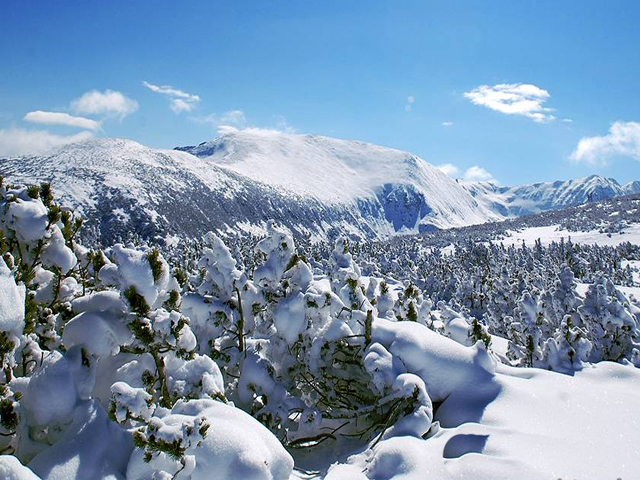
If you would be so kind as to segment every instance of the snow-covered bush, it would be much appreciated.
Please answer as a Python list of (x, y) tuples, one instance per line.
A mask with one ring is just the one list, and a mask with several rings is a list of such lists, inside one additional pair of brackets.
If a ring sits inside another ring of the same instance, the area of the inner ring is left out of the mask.
[(631, 360), (635, 349), (640, 348), (640, 331), (638, 327), (638, 319), (631, 311), (631, 305), (624, 295), (616, 288), (610, 280), (603, 275), (599, 274), (592, 285), (590, 285), (585, 297), (583, 305), (578, 308), (582, 323), (587, 331), (592, 345), (589, 359), (594, 362), (604, 360), (619, 361), (623, 359)]
[[(116, 245), (102, 252), (85, 249), (74, 240), (82, 223), (69, 211), (63, 211), (53, 203), (49, 187), (0, 187), (0, 357), (3, 361), (0, 388), (0, 447), (3, 453), (13, 453), (42, 478), (125, 478), (128, 464), (134, 465), (139, 451), (147, 462), (149, 475), (163, 476), (167, 469), (151, 467), (168, 455), (185, 476), (189, 468), (204, 475), (212, 465), (211, 452), (226, 444), (225, 455), (216, 457), (222, 478), (229, 478), (220, 462), (225, 461), (232, 469), (241, 467), (258, 479), (288, 479), (293, 461), (273, 437), (254, 420), (237, 420), (243, 413), (226, 404), (225, 389), (220, 369), (209, 355), (203, 354), (187, 317), (180, 312), (182, 286), (158, 250)], [(270, 448), (257, 451), (251, 457), (228, 425), (241, 422)], [(208, 402), (205, 416), (195, 411), (192, 402)], [(2, 468), (18, 472), (12, 464), (4, 462)], [(80, 463), (71, 460), (79, 454)]]

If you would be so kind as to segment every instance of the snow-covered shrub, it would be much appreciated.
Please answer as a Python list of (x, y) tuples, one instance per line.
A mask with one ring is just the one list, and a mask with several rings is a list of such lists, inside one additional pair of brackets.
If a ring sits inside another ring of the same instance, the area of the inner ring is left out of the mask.
[(562, 321), (559, 329), (553, 337), (545, 341), (543, 356), (547, 367), (551, 370), (570, 373), (581, 369), (583, 364), (588, 361), (592, 347), (592, 343), (588, 338), (588, 333), (583, 329), (573, 324), (573, 317), (567, 314)]
[[(43, 479), (84, 478), (124, 478), (132, 449), (152, 463), (168, 454), (181, 470), (209, 471), (212, 452), (225, 444), (225, 461), (233, 468), (241, 466), (257, 478), (289, 478), (293, 460), (265, 429), (256, 434), (269, 448), (255, 452), (251, 459), (228, 425), (212, 429), (217, 435), (207, 436), (210, 424), (241, 414), (235, 407), (226, 406), (225, 389), (221, 373), (207, 348), (201, 348), (187, 318), (180, 311), (185, 276), (172, 271), (158, 250), (117, 245), (102, 251), (89, 251), (74, 240), (82, 223), (69, 211), (64, 211), (53, 203), (49, 187), (0, 187), (0, 357), (3, 365), (0, 386), (0, 448), (3, 453), (13, 453)], [(201, 399), (210, 403), (205, 416), (187, 413)], [(152, 470), (151, 475), (162, 476), (165, 469)], [(255, 422), (245, 430), (263, 428)], [(20, 471), (4, 462), (2, 468)], [(170, 438), (177, 430), (183, 434)]]
[(525, 291), (522, 296), (518, 305), (515, 310), (516, 316), (510, 324), (510, 329), (508, 333), (509, 343), (509, 350), (507, 354), (508, 358), (516, 362), (520, 365), (529, 367), (538, 365), (543, 359), (543, 341), (542, 332), (545, 321), (539, 296), (534, 292), (533, 296), (529, 291)]
[(578, 308), (582, 324), (587, 331), (592, 345), (589, 359), (594, 362), (603, 360), (618, 361), (632, 358), (634, 349), (640, 347), (640, 333), (636, 316), (632, 314), (629, 302), (607, 277), (601, 274), (596, 276), (595, 282), (590, 285), (585, 297), (583, 305)]
[(0, 377), (0, 421), (2, 437), (0, 447), (5, 451), (16, 451), (20, 433), (22, 389), (28, 377), (38, 369), (49, 352), (55, 352), (60, 346), (60, 333), (70, 313), (69, 300), (80, 291), (75, 268), (78, 262), (74, 250), (76, 246), (74, 238), (82, 223), (72, 212), (63, 210), (54, 203), (49, 185), (35, 186), (7, 186), (0, 177), (0, 359), (2, 366)]
[(238, 409), (220, 402), (209, 400), (194, 400), (187, 402), (179, 402), (161, 417), (153, 417), (145, 433), (137, 435), (135, 441), (142, 447), (134, 452), (127, 470), (127, 480), (145, 480), (151, 478), (181, 478), (195, 480), (223, 480), (234, 478), (253, 480), (288, 480), (293, 467), (293, 459), (270, 432), (251, 417)]
[[(267, 236), (256, 245), (255, 271), (244, 273), (239, 270), (228, 249), (219, 238), (209, 234), (200, 264), (203, 272), (201, 283), (183, 301), (184, 312), (194, 319), (193, 327), (200, 339), (206, 339), (222, 369), (228, 398), (253, 415), (276, 434), (284, 444), (292, 448), (316, 445), (342, 434), (372, 437), (387, 429), (396, 421), (430, 406), (430, 400), (419, 380), (390, 378), (390, 385), (375, 386), (365, 360), (367, 346), (371, 343), (372, 325), (377, 317), (376, 300), (389, 292), (377, 290), (377, 280), (367, 284), (347, 247), (346, 239), (339, 239), (327, 268), (328, 278), (315, 280), (311, 265), (297, 252), (291, 234), (269, 222)], [(416, 292), (418, 307), (431, 306)], [(393, 299), (389, 297), (388, 310), (393, 311)]]

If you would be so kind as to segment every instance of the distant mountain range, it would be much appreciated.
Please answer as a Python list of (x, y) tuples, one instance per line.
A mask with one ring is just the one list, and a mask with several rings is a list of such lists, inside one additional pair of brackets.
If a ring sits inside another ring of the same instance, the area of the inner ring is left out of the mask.
[(545, 182), (511, 187), (501, 186), (488, 182), (475, 182), (463, 183), (468, 192), (487, 208), (505, 217), (510, 217), (538, 213), (543, 211), (559, 209), (582, 204), (630, 194), (640, 193), (640, 181), (635, 181), (621, 186), (615, 179), (593, 175), (588, 177), (565, 181)]
[(99, 139), (66, 146), (48, 155), (0, 159), (0, 174), (13, 183), (33, 183), (49, 181), (64, 203), (77, 209), (87, 218), (85, 236), (88, 241), (106, 244), (133, 239), (172, 244), (177, 238), (197, 238), (210, 230), (226, 235), (261, 232), (268, 219), (274, 219), (302, 237), (324, 238), (339, 233), (362, 238), (384, 238), (396, 233), (409, 233), (474, 224), (640, 192), (640, 181), (621, 186), (615, 180), (594, 176), (576, 180), (511, 187), (504, 187), (489, 183), (470, 183), (451, 179), (436, 168), (413, 154), (366, 143), (309, 135), (297, 135), (257, 130), (229, 132), (212, 141), (173, 150), (152, 149), (129, 140)]

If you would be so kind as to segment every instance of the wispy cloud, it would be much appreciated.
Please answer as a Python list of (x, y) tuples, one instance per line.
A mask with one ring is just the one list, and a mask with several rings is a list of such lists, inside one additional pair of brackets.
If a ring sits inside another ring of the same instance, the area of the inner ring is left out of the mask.
[(246, 120), (244, 112), (241, 110), (231, 110), (224, 113), (220, 118), (220, 123), (223, 124), (238, 125), (242, 125), (246, 124)]
[(541, 123), (554, 120), (555, 118), (551, 113), (553, 109), (543, 106), (550, 97), (549, 92), (534, 85), (528, 84), (499, 84), (494, 86), (482, 85), (468, 92), (463, 95), (475, 105), (483, 106), (502, 113), (512, 115), (521, 115), (532, 119), (537, 122)]
[(171, 86), (159, 86), (143, 80), (142, 85), (152, 91), (161, 94), (169, 98), (170, 102), (170, 107), (175, 113), (188, 112), (193, 110), (201, 100), (199, 96), (194, 94), (191, 94)]
[(244, 112), (241, 110), (230, 110), (220, 115), (214, 113), (204, 116), (199, 116), (189, 117), (196, 122), (211, 125), (215, 130), (222, 126), (231, 126), (236, 128), (240, 128), (246, 126), (246, 118)]
[(572, 161), (586, 163), (592, 165), (606, 165), (611, 157), (616, 156), (628, 157), (640, 161), (640, 123), (636, 122), (628, 122), (618, 121), (612, 124), (607, 135), (601, 136), (585, 137), (581, 139), (570, 157)]
[(256, 135), (267, 136), (287, 134), (293, 133), (290, 131), (284, 131), (280, 129), (276, 128), (264, 128), (256, 127), (238, 128), (233, 126), (227, 125), (221, 125), (218, 129), (218, 135), (224, 135), (239, 132), (244, 132)]
[(288, 123), (287, 119), (282, 115), (274, 115), (276, 129), (281, 132), (290, 134), (297, 133), (294, 127)]
[(250, 125), (247, 120), (244, 111), (237, 109), (227, 111), (222, 114), (210, 114), (205, 116), (195, 117), (189, 117), (196, 122), (211, 125), (219, 135), (241, 131), (270, 134), (279, 133), (286, 133), (290, 134), (295, 133), (295, 129), (289, 124), (284, 116), (280, 115), (273, 115), (273, 123), (266, 128)]
[(115, 116), (121, 119), (135, 112), (138, 108), (138, 102), (125, 96), (120, 92), (107, 89), (103, 92), (95, 90), (87, 92), (77, 99), (71, 102), (71, 107), (76, 114)]
[(490, 181), (494, 180), (493, 175), (489, 173), (486, 169), (476, 165), (471, 167), (467, 169), (464, 175), (464, 179), (470, 181)]
[(447, 175), (451, 177), (455, 177), (459, 172), (459, 168), (453, 164), (447, 163), (437, 166), (438, 169)]
[(37, 110), (37, 111), (28, 112), (24, 117), (23, 120), (32, 123), (47, 125), (61, 125), (74, 127), (96, 131), (100, 129), (100, 122), (88, 118), (69, 115), (68, 113)]
[(449, 127), (453, 126), (453, 122), (449, 121), (445, 121), (440, 124), (445, 127)]
[(413, 105), (415, 101), (415, 97), (413, 95), (409, 95), (406, 100), (405, 109), (406, 112), (411, 112), (412, 108)]
[(55, 148), (68, 144), (87, 140), (93, 137), (93, 132), (89, 131), (85, 131), (72, 135), (61, 135), (53, 134), (45, 130), (29, 130), (18, 128), (0, 129), (0, 157), (7, 157), (23, 155), (44, 153)]

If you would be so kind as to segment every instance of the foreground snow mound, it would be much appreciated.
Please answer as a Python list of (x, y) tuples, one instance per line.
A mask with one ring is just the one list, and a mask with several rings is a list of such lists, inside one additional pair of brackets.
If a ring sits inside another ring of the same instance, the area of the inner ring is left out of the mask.
[[(325, 478), (329, 480), (422, 480), (429, 477), (444, 480), (464, 479), (485, 480), (514, 480), (564, 479), (587, 480), (612, 478), (637, 479), (640, 466), (638, 451), (640, 416), (640, 371), (629, 364), (623, 365), (611, 362), (601, 362), (576, 373), (572, 376), (533, 368), (516, 368), (499, 365), (494, 376), (497, 392), (491, 402), (486, 402), (483, 390), (470, 385), (465, 393), (469, 403), (485, 403), (478, 420), (468, 421), (458, 417), (457, 423), (431, 430), (426, 440), (413, 437), (396, 437), (385, 439), (374, 447), (350, 458), (347, 463), (333, 466)], [(450, 399), (446, 399), (436, 412), (434, 420), (442, 422), (442, 413)]]
[(160, 475), (179, 480), (226, 480), (235, 478), (246, 480), (287, 480), (291, 474), (293, 467), (293, 460), (276, 438), (263, 426), (252, 417), (235, 407), (214, 400), (198, 400), (186, 402), (179, 402), (166, 417), (161, 419), (162, 426), (158, 430), (158, 435), (169, 441), (174, 441), (173, 437), (189, 417), (203, 419), (209, 426), (203, 440), (187, 449), (185, 467), (165, 454), (154, 456), (149, 463), (145, 462), (143, 451), (139, 449), (133, 452), (127, 471), (127, 480), (145, 480), (151, 478), (165, 478)]
[(18, 459), (13, 456), (7, 455), (0, 455), (0, 477), (4, 480), (40, 480), (40, 478), (33, 473), (33, 471), (21, 464)]
[(476, 387), (491, 380), (495, 367), (494, 361), (489, 355), (481, 342), (471, 347), (466, 347), (429, 329), (423, 325), (413, 322), (394, 322), (378, 318), (373, 324), (372, 341), (381, 344), (395, 357), (401, 361), (406, 371), (417, 375), (424, 381), (432, 401), (443, 401), (453, 393)]
[(52, 446), (38, 454), (28, 465), (35, 472), (44, 480), (94, 479), (99, 480), (124, 480), (124, 474), (133, 446), (130, 436), (107, 417), (106, 413), (97, 400), (88, 400), (80, 403), (73, 412), (73, 422), (64, 432), (61, 438)]

